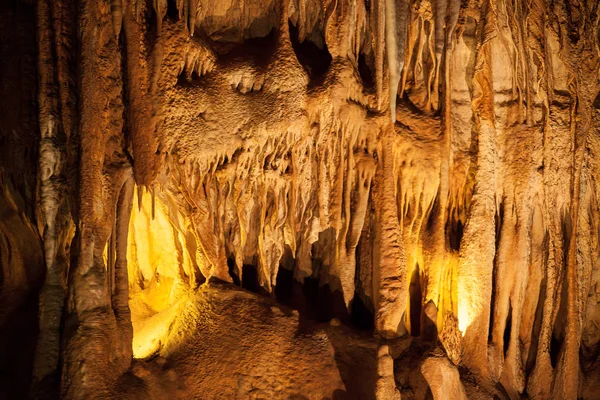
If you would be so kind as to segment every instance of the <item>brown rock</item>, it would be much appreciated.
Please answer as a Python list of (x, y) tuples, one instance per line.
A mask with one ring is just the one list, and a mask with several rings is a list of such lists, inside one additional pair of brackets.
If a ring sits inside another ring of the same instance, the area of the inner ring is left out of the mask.
[(467, 400), (466, 394), (460, 379), (460, 375), (457, 368), (445, 357), (440, 356), (434, 356), (426, 358), (421, 367), (421, 371), (428, 383), (435, 400), (448, 399)]

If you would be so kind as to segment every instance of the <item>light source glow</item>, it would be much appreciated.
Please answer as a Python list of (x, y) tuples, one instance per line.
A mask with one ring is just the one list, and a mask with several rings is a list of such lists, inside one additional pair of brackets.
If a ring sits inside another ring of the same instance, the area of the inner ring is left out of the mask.
[(131, 215), (128, 242), (128, 265), (130, 296), (130, 304), (134, 334), (133, 341), (134, 358), (145, 358), (160, 350), (167, 339), (172, 325), (180, 312), (188, 293), (195, 288), (195, 275), (197, 266), (186, 245), (186, 238), (176, 226), (179, 221), (172, 221), (169, 217), (179, 218), (158, 196), (153, 199), (149, 193), (136, 189), (134, 196), (134, 206)]

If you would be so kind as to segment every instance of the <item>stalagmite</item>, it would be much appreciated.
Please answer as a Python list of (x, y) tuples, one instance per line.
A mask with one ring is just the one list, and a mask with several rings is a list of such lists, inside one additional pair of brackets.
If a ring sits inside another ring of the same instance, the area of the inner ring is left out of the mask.
[(378, 380), (377, 379), (375, 398), (378, 400), (384, 400), (391, 399), (395, 400), (400, 399), (400, 393), (396, 387), (394, 380), (393, 369), (393, 359), (389, 353), (389, 347), (386, 345), (382, 345), (378, 350), (377, 368)]
[(466, 394), (460, 379), (459, 373), (455, 366), (451, 364), (448, 359), (436, 355), (426, 359), (421, 367), (421, 370), (425, 378), (430, 385), (432, 394), (434, 399), (443, 399), (448, 398), (465, 400), (468, 398)]

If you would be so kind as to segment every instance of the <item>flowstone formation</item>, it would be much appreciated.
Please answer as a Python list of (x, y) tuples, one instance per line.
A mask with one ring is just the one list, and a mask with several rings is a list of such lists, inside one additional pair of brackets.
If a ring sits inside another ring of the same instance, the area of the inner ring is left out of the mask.
[(15, 376), (20, 383), (6, 393), (12, 397), (83, 399), (191, 398), (364, 399), (594, 399), (600, 391), (600, 181), (600, 7), (597, 0), (19, 0), (2, 7), (1, 29), (0, 206), (0, 324), (28, 335), (2, 334), (0, 370), (9, 370), (16, 357), (10, 345), (16, 335), (28, 353)]

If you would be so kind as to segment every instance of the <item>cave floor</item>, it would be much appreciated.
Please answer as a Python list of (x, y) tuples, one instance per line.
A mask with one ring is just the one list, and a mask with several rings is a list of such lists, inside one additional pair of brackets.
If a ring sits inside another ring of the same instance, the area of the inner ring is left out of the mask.
[(359, 331), (333, 320), (329, 323), (320, 323), (306, 319), (296, 311), (281, 305), (269, 298), (240, 289), (232, 285), (211, 283), (210, 287), (204, 287), (192, 293), (179, 309), (158, 354), (135, 362), (131, 376), (123, 378), (120, 392), (132, 394), (127, 398), (138, 398), (141, 393), (152, 398), (222, 399), (373, 399), (377, 369), (376, 364), (377, 342), (369, 332)]

